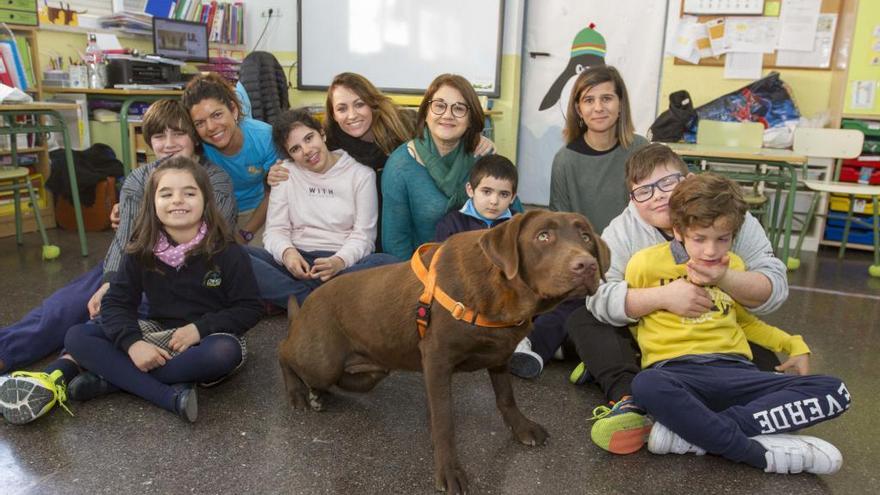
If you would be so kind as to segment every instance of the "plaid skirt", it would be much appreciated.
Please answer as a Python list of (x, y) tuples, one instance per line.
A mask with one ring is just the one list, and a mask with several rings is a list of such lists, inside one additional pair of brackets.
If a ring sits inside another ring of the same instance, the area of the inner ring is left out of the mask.
[[(138, 323), (143, 336), (143, 340), (160, 348), (166, 351), (173, 357), (181, 353), (170, 349), (169, 343), (176, 328), (168, 329), (164, 328), (160, 323), (153, 320), (147, 320), (139, 319)], [(245, 363), (247, 355), (247, 349), (245, 337), (227, 333), (215, 333), (214, 335), (225, 335), (233, 338), (237, 340), (241, 348), (241, 361), (231, 372), (213, 381), (199, 384), (205, 387), (209, 387), (220, 383), (240, 370)]]

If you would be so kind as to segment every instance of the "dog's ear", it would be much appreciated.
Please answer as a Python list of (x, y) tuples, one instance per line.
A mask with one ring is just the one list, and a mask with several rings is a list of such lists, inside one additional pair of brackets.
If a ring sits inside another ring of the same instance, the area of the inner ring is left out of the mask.
[(507, 279), (511, 280), (518, 275), (519, 259), (518, 239), (522, 224), (531, 212), (516, 215), (508, 221), (486, 231), (480, 238), (479, 243), (482, 250), (495, 266), (502, 270)]

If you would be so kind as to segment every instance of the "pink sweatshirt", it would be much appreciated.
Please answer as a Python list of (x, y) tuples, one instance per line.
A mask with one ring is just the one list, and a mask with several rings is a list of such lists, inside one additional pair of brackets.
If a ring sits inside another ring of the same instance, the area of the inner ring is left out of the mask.
[(283, 163), (290, 175), (287, 181), (272, 187), (263, 239), (264, 248), (271, 253), (278, 263), (282, 263), (282, 255), (287, 248), (294, 247), (302, 251), (329, 251), (340, 257), (348, 268), (373, 252), (377, 233), (378, 201), (375, 171), (357, 162), (343, 150), (332, 151), (340, 158), (331, 169), (321, 175), (302, 168), (290, 161)]

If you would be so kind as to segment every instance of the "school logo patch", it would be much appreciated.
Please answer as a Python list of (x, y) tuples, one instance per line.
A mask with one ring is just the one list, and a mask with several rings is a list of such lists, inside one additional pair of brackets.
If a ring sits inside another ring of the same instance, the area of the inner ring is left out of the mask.
[(253, 175), (261, 175), (263, 174), (263, 170), (261, 167), (254, 165), (248, 165), (247, 170), (248, 174)]
[(203, 280), (203, 286), (207, 288), (217, 288), (221, 286), (222, 282), (221, 272), (215, 269), (207, 272)]

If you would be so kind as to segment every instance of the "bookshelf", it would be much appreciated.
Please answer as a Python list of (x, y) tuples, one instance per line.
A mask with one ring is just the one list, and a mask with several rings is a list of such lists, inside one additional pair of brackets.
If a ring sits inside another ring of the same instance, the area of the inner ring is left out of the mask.
[[(32, 156), (36, 157), (35, 162), (29, 166), (33, 172), (30, 176), (32, 183), (39, 186), (37, 190), (40, 213), (46, 228), (56, 227), (53, 199), (44, 186), (44, 178), (49, 178), (50, 168), (50, 162), (45, 136), (36, 136), (34, 144), (18, 148), (17, 152), (20, 157)], [(39, 28), (35, 26), (29, 26), (6, 24), (19, 42), (25, 39), (30, 55), (34, 85), (25, 91), (37, 101), (43, 101), (42, 78), (42, 73), (40, 65), (38, 38), (37, 33)], [(0, 237), (14, 235), (15, 231), (14, 215), (4, 209), (0, 209)], [(25, 233), (37, 230), (33, 214), (27, 206), (27, 202), (23, 201), (23, 225)], [(7, 160), (10, 153), (8, 146), (0, 149), (0, 160)], [(0, 35), (0, 38), (9, 39), (8, 36)]]

